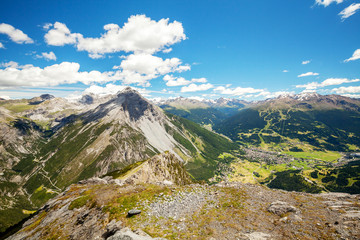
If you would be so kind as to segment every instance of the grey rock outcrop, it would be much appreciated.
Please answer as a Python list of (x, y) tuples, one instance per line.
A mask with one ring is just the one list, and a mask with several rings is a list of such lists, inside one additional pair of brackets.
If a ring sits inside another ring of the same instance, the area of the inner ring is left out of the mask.
[(280, 216), (286, 213), (291, 212), (295, 212), (298, 210), (295, 207), (285, 202), (280, 201), (276, 201), (276, 202), (271, 203), (268, 209), (268, 211), (275, 214)]
[(139, 235), (131, 231), (130, 229), (126, 228), (122, 230), (117, 232), (112, 236), (106, 239), (109, 240), (166, 240), (163, 238), (153, 238), (149, 236), (147, 236)]

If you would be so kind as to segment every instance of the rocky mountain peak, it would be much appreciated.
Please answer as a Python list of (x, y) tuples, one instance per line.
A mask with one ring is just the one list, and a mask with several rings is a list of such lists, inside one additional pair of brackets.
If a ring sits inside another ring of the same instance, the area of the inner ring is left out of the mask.
[(158, 116), (161, 114), (152, 103), (151, 103), (146, 99), (137, 91), (129, 87), (128, 87), (121, 91), (120, 91), (109, 100), (101, 104), (93, 110), (91, 110), (83, 115), (86, 122), (97, 120), (106, 116), (108, 116), (109, 121), (121, 118), (122, 119), (130, 118), (130, 121), (135, 122), (139, 120), (142, 117), (146, 115), (151, 117)]
[(136, 163), (131, 167), (130, 165), (130, 170), (126, 173), (116, 178), (123, 181), (127, 184), (156, 183), (176, 184), (178, 185), (187, 184), (192, 182), (190, 175), (186, 171), (184, 167), (183, 162), (176, 156), (172, 153), (168, 151), (166, 151), (149, 159), (145, 161), (140, 164)]
[(90, 94), (86, 94), (88, 95), (83, 95), (79, 101), (80, 103), (88, 105), (94, 103), (94, 97)]
[(48, 94), (43, 94), (38, 97), (35, 97), (31, 99), (30, 98), (29, 104), (32, 105), (37, 105), (45, 101), (50, 100), (56, 98), (52, 95)]
[(40, 98), (44, 100), (49, 100), (55, 98), (55, 96), (48, 94), (44, 94), (40, 95)]
[(317, 99), (321, 98), (323, 96), (315, 92), (302, 92), (304, 93), (297, 94), (293, 97), (294, 99), (302, 101), (304, 100)]

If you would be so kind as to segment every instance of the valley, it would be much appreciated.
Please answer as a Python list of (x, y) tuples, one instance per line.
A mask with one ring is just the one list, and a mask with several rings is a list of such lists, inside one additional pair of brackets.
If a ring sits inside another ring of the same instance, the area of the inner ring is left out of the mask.
[[(237, 154), (229, 154), (226, 166), (219, 166), (218, 173), (212, 180), (216, 182), (224, 180), (266, 185), (270, 187), (284, 189), (291, 191), (301, 191), (310, 192), (333, 191), (360, 193), (359, 184), (358, 157), (350, 157), (351, 153), (360, 151), (360, 100), (333, 95), (324, 96), (312, 93), (306, 94), (293, 95), (287, 95), (272, 99), (236, 106), (237, 111), (233, 111), (226, 117), (216, 122), (211, 122), (213, 115), (209, 114), (208, 119), (202, 114), (197, 114), (196, 110), (201, 109), (210, 113), (216, 109), (201, 101), (191, 100), (191, 107), (187, 103), (182, 107), (181, 103), (186, 103), (184, 99), (174, 99), (160, 106), (166, 106), (171, 105), (174, 109), (185, 108), (192, 108), (186, 115), (180, 112), (186, 119), (190, 117), (199, 124), (206, 126), (210, 124), (210, 128), (230, 138), (241, 146)], [(281, 183), (289, 180), (293, 180), (291, 186)]]

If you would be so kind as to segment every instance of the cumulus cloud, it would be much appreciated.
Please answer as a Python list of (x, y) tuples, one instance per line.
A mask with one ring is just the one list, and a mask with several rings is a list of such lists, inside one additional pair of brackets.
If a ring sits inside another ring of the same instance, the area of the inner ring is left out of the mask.
[(46, 23), (41, 27), (45, 30), (51, 29), (49, 28), (51, 27), (54, 25), (51, 23)]
[(308, 72), (306, 73), (304, 73), (297, 76), (299, 77), (314, 76), (318, 76), (319, 74), (320, 73)]
[(0, 48), (5, 48), (3, 44), (0, 42)]
[(161, 51), (164, 53), (168, 53), (172, 51), (172, 48), (168, 48)]
[[(186, 71), (190, 70), (190, 66), (186, 65), (182, 65), (181, 59), (175, 58), (164, 59), (148, 54), (131, 54), (117, 66), (113, 67), (114, 71), (104, 72), (102, 73), (98, 71), (84, 72), (79, 72), (80, 64), (76, 63), (65, 62), (46, 67), (44, 69), (30, 65), (32, 64), (21, 66), (15, 62), (2, 63), (1, 66), (6, 68), (4, 69), (0, 69), (0, 86), (4, 87), (9, 86), (53, 86), (61, 84), (81, 82), (87, 84), (98, 82), (121, 81), (125, 84), (136, 84), (140, 86), (150, 86), (150, 80), (169, 73)], [(55, 53), (53, 57), (51, 52), (36, 56), (38, 57), (45, 58), (56, 58)], [(181, 78), (177, 83), (183, 82), (187, 80)]]
[(169, 86), (173, 87), (176, 86), (182, 86), (187, 85), (191, 83), (191, 81), (184, 79), (186, 78), (180, 77), (175, 77), (171, 75), (165, 75), (163, 79), (165, 82), (166, 80), (166, 85)]
[(290, 71), (286, 70), (281, 71), (284, 73), (288, 73)]
[(205, 98), (197, 96), (191, 96), (187, 98), (190, 99), (191, 99), (199, 101), (204, 101), (205, 99)]
[(192, 82), (201, 83), (206, 83), (207, 81), (207, 79), (205, 78), (192, 78), (191, 82), (192, 80)]
[(172, 75), (165, 75), (163, 79), (165, 82), (166, 80), (166, 85), (172, 87), (177, 86), (181, 86), (188, 85), (191, 83), (206, 83), (207, 81), (207, 79), (205, 78), (192, 78), (192, 81), (184, 79), (186, 78), (180, 77), (175, 77)]
[(59, 46), (63, 46), (67, 44), (76, 44), (79, 37), (81, 37), (81, 34), (73, 33), (69, 30), (65, 24), (59, 22), (55, 22), (54, 24), (47, 25), (48, 29), (51, 29), (45, 34), (44, 39), (45, 37), (45, 41), (48, 45)]
[(306, 60), (301, 62), (303, 63), (301, 64), (305, 65), (310, 63), (312, 61), (310, 60)]
[(149, 54), (143, 53), (138, 54), (132, 54), (128, 56), (123, 60), (119, 66), (114, 66), (114, 69), (120, 69), (114, 74), (126, 84), (131, 84), (135, 83), (144, 86), (149, 86), (148, 81), (163, 75), (174, 72), (181, 72), (190, 70), (190, 65), (182, 65), (181, 59), (175, 58), (164, 59)]
[(10, 100), (12, 98), (10, 96), (6, 95), (0, 95), (0, 99)]
[(332, 92), (334, 92), (338, 94), (349, 94), (360, 93), (360, 86), (350, 86), (348, 87), (341, 87), (332, 89)]
[(339, 14), (340, 15), (342, 20), (344, 20), (353, 15), (360, 9), (360, 3), (354, 3), (352, 4), (348, 7), (341, 11)]
[(360, 94), (342, 94), (340, 95), (352, 98), (360, 98)]
[(332, 89), (332, 92), (334, 92), (343, 96), (354, 98), (360, 98), (360, 86), (350, 86), (348, 87), (341, 87)]
[(55, 53), (54, 55), (54, 51), (53, 53), (52, 51), (48, 53), (44, 52), (40, 55), (36, 55), (36, 58), (43, 58), (48, 61), (51, 60), (57, 61), (55, 60), (57, 59)]
[(359, 82), (360, 80), (360, 79), (355, 79), (351, 80), (346, 78), (329, 78), (320, 83), (316, 82), (313, 82), (302, 85), (296, 85), (296, 88), (304, 88), (307, 90), (313, 90), (322, 87), (337, 85), (340, 85), (344, 83), (348, 83)]
[[(129, 86), (122, 85), (118, 85), (110, 83), (104, 87), (96, 85), (93, 85), (83, 91), (83, 94), (93, 94), (101, 96), (103, 96), (111, 94), (115, 94)], [(149, 92), (151, 91), (142, 88), (138, 88), (130, 87), (136, 90), (144, 96), (149, 96)]]
[(352, 56), (353, 57), (351, 57), (348, 59), (344, 60), (344, 62), (354, 61), (355, 60), (360, 59), (360, 49), (359, 49), (355, 50), (355, 51)]
[[(274, 92), (270, 93), (270, 92), (266, 94), (265, 95), (266, 98), (275, 98), (281, 96), (291, 96), (295, 94), (295, 92), (293, 91), (290, 92), (286, 91), (276, 91), (278, 92)], [(264, 95), (263, 93), (262, 95)]]
[(106, 72), (102, 73), (98, 71), (82, 72), (79, 71), (80, 67), (79, 63), (71, 62), (63, 62), (59, 64), (55, 64), (44, 68), (36, 67), (32, 65), (19, 66), (16, 62), (9, 62), (11, 63), (3, 64), (7, 68), (3, 69), (0, 69), (0, 87), (7, 88), (5, 87), (28, 86), (34, 87), (43, 86), (55, 86), (61, 84), (68, 84), (80, 82), (86, 84), (98, 82), (107, 82), (112, 81), (117, 79), (114, 76), (113, 72)]
[(122, 27), (116, 24), (111, 23), (104, 26), (105, 33), (97, 38), (88, 38), (79, 33), (71, 33), (65, 24), (56, 22), (45, 36), (45, 40), (49, 45), (62, 46), (66, 44), (74, 44), (79, 51), (87, 51), (91, 57), (98, 57), (107, 53), (111, 53), (123, 51), (125, 52), (144, 53), (152, 54), (159, 51), (168, 52), (172, 49), (168, 47), (187, 38), (181, 23), (176, 21), (170, 23), (168, 18), (157, 21), (152, 20), (144, 15), (132, 15)]
[(0, 64), (0, 67), (7, 68), (16, 68), (23, 69), (28, 68), (34, 66), (30, 64), (23, 65), (19, 65), (17, 62), (11, 61), (8, 62), (4, 62)]
[(330, 5), (332, 3), (336, 3), (338, 4), (343, 2), (343, 0), (316, 0), (316, 2), (315, 0), (316, 4), (325, 6), (326, 7)]
[(197, 85), (193, 83), (187, 86), (185, 86), (181, 88), (181, 92), (190, 92), (205, 91), (210, 89), (214, 87), (213, 85), (209, 83), (205, 84)]
[(15, 28), (11, 25), (5, 23), (1, 23), (0, 26), (0, 34), (5, 34), (14, 42), (20, 44), (27, 43), (25, 44), (33, 43), (33, 40), (20, 30)]
[(260, 94), (260, 93), (264, 95), (267, 94), (269, 94), (269, 92), (263, 89), (255, 89), (251, 87), (244, 88), (240, 87), (232, 88), (228, 88), (221, 86), (218, 87), (213, 90), (221, 94), (238, 96), (242, 96), (248, 94)]

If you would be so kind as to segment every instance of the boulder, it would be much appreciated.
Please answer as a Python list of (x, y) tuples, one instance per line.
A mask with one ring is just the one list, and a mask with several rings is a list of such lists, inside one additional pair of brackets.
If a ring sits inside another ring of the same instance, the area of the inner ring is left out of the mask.
[(122, 230), (117, 232), (112, 236), (106, 239), (109, 240), (155, 240), (166, 240), (163, 238), (153, 238), (149, 236), (142, 236), (135, 233), (130, 230), (131, 229), (126, 228)]
[(128, 212), (128, 216), (131, 216), (136, 215), (141, 213), (141, 210), (133, 209)]
[(277, 215), (280, 216), (286, 213), (291, 212), (295, 212), (298, 210), (295, 207), (285, 202), (280, 201), (276, 201), (276, 202), (271, 203), (269, 207), (268, 206), (268, 211)]
[(121, 230), (122, 226), (121, 228), (122, 223), (121, 221), (117, 221), (114, 219), (109, 223), (108, 223), (106, 227), (106, 231), (103, 235), (104, 238), (106, 239), (112, 236), (117, 232), (120, 230)]
[(87, 180), (82, 180), (77, 183), (82, 184), (95, 184), (93, 185), (100, 184), (106, 184), (108, 183), (107, 180), (99, 178), (100, 177), (92, 177), (94, 178), (85, 179)]

